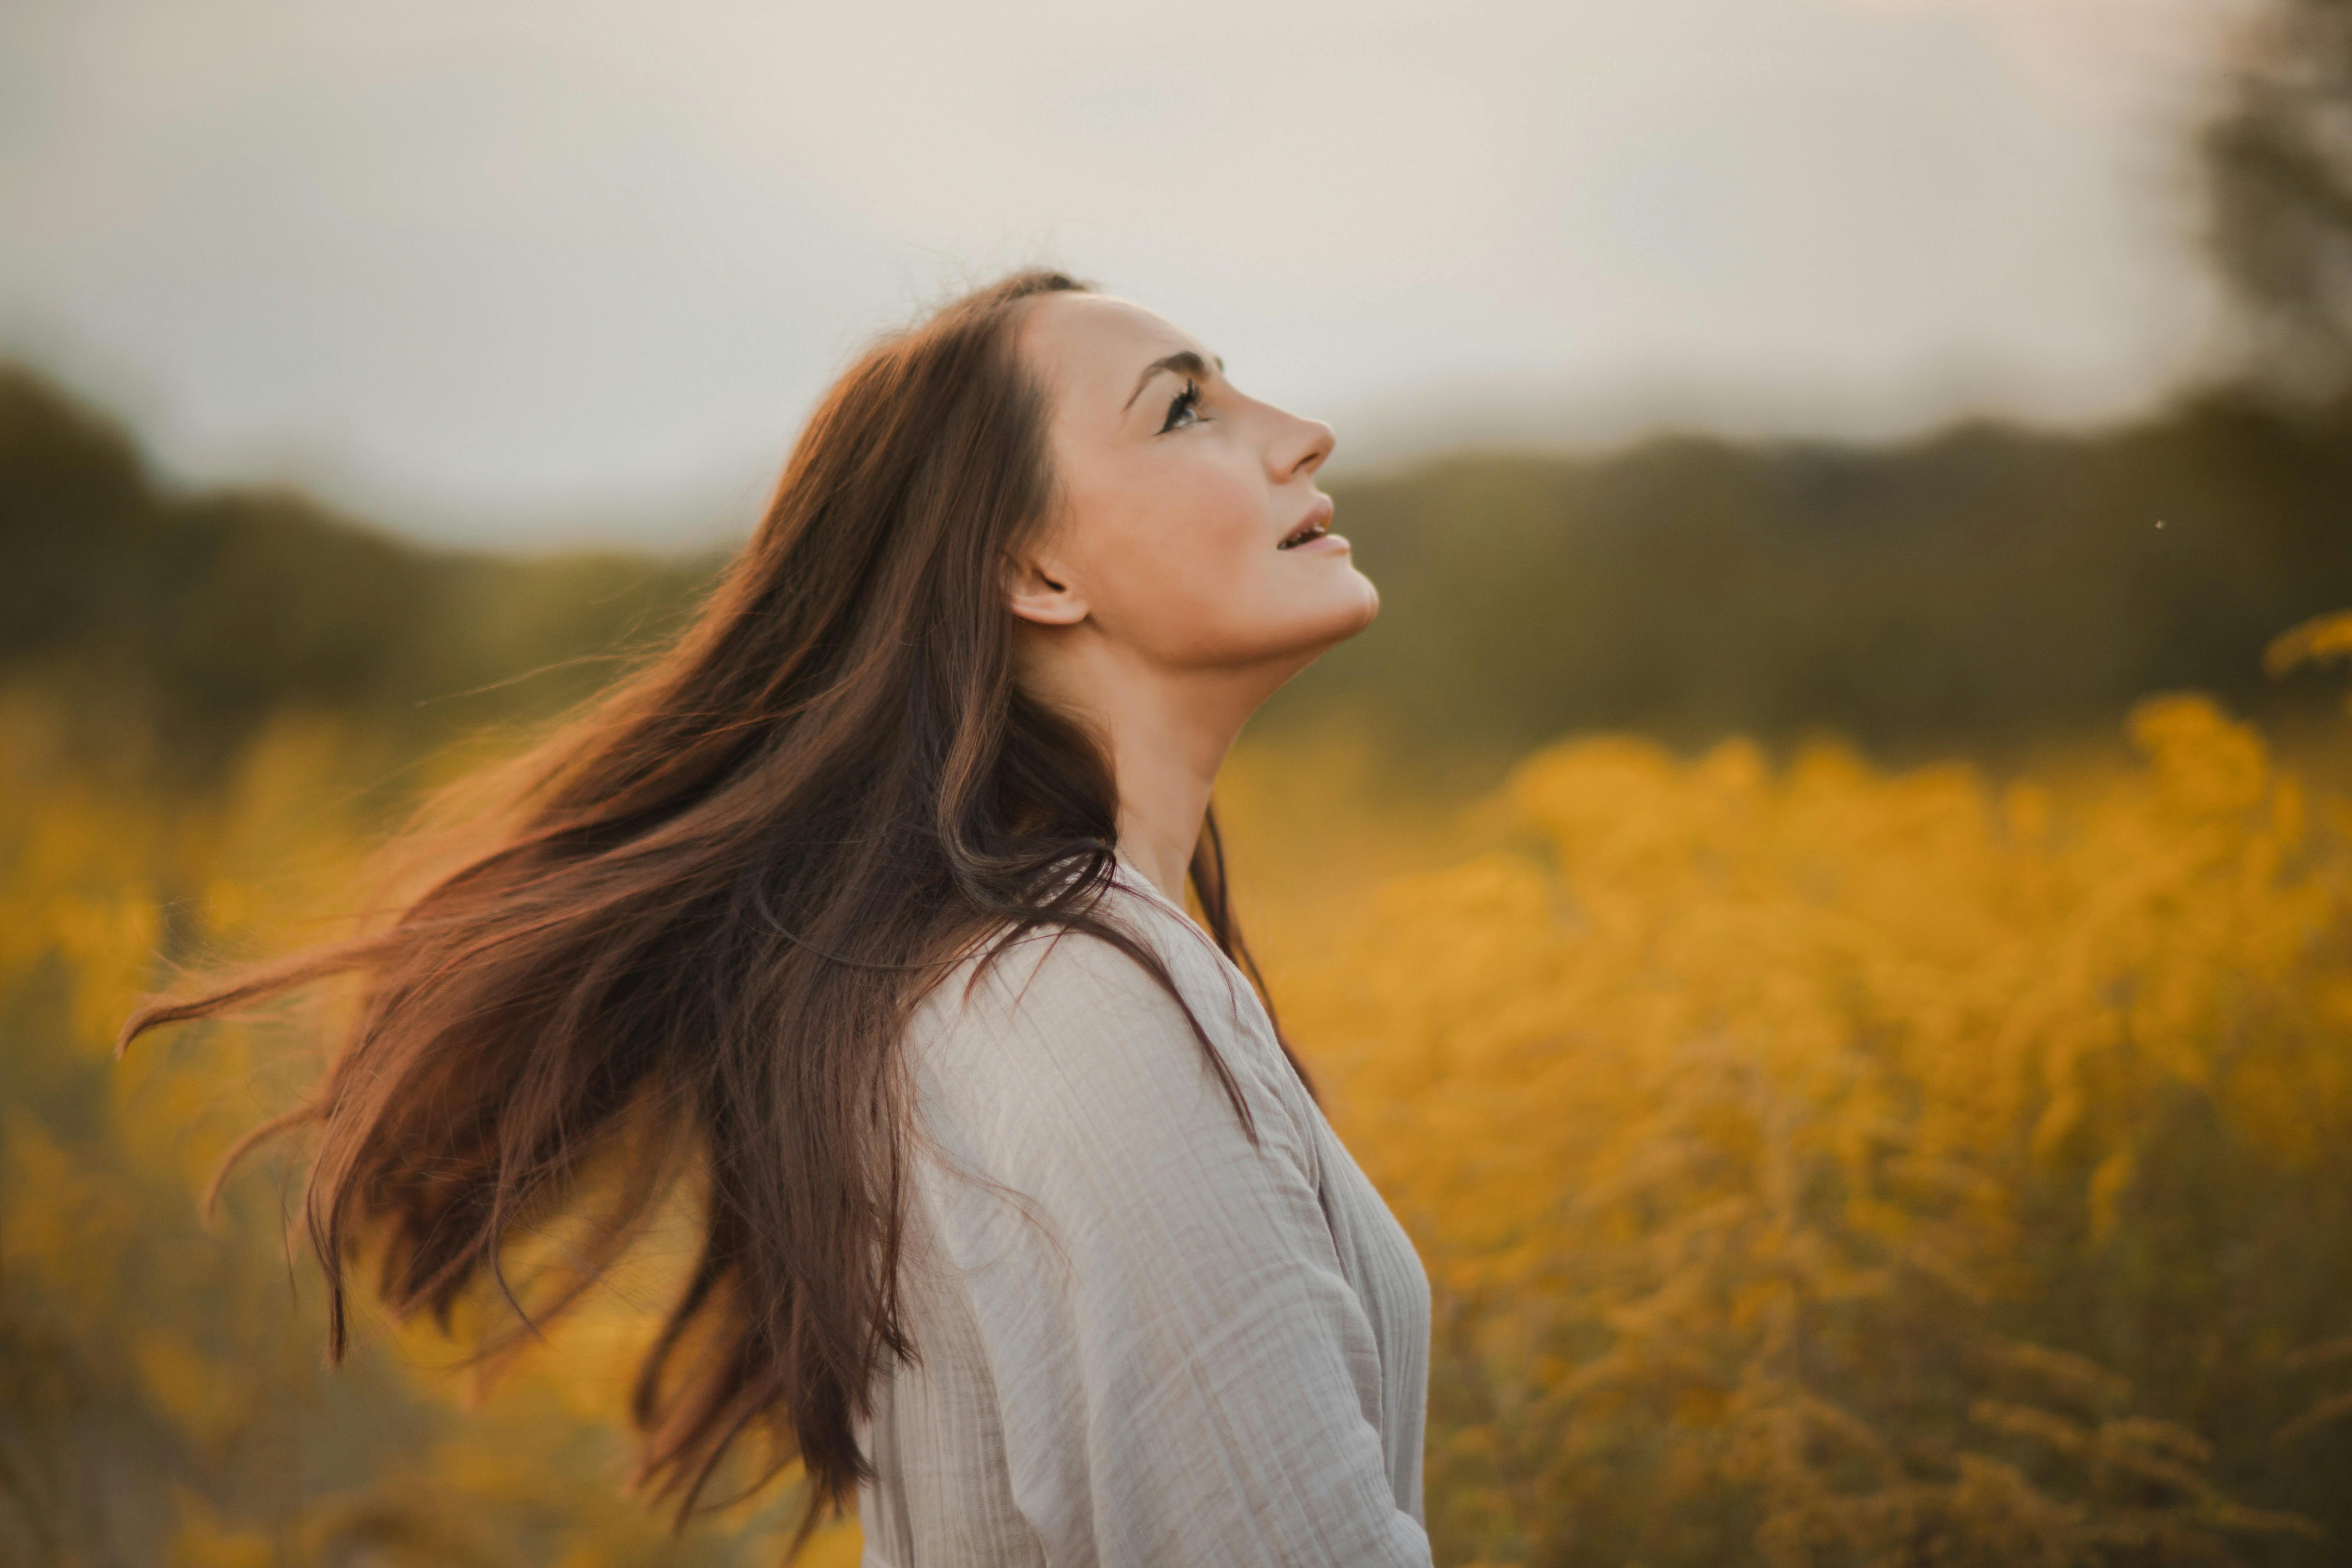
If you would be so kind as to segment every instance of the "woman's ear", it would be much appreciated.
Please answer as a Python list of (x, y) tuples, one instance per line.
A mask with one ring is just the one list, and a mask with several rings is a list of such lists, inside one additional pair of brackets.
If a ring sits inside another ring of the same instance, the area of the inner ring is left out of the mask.
[(1067, 626), (1084, 619), (1087, 612), (1083, 599), (1067, 584), (1067, 574), (1055, 562), (1028, 555), (1008, 554), (1003, 560), (1003, 586), (1005, 604), (1014, 616), (1038, 625)]

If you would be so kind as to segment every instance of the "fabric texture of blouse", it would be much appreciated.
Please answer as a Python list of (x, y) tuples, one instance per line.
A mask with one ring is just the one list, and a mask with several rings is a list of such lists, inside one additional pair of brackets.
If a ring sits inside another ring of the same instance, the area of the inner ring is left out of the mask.
[(1159, 952), (1239, 1085), (1257, 1128), (1255, 1146), (1174, 1000), (1135, 962), (1102, 940), (1058, 929), (1029, 932), (1005, 949), (964, 1001), (969, 958), (919, 1002), (907, 1036), (918, 1129), (901, 1281), (917, 1360), (886, 1373), (858, 1436), (877, 1473), (858, 1495), (866, 1568), (1184, 1568), (1196, 1564), (1428, 1565), (1421, 1487), (1431, 1298), (1410, 1240), (1291, 1069), (1249, 982), (1196, 923), (1122, 857), (1099, 909)]

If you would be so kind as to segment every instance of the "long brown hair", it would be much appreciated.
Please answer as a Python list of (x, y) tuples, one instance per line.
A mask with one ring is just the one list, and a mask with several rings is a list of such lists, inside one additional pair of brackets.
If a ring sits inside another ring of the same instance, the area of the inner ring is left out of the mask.
[[(373, 1260), (376, 1290), (395, 1318), (425, 1311), (446, 1330), (457, 1307), (486, 1288), (511, 1307), (510, 1335), (543, 1325), (613, 1264), (689, 1164), (699, 1182), (699, 1251), (635, 1384), (640, 1484), (687, 1521), (739, 1436), (767, 1436), (758, 1486), (799, 1459), (809, 1489), (793, 1552), (873, 1473), (853, 1434), (878, 1373), (914, 1351), (897, 1288), (908, 1142), (897, 1046), (914, 1003), (948, 966), (1047, 923), (1112, 942), (1176, 996), (1246, 1128), (1251, 1119), (1232, 1075), (1151, 946), (1090, 910), (1116, 870), (1116, 784), (1099, 739), (1016, 685), (1001, 564), (1052, 508), (1043, 393), (1022, 365), (1013, 334), (1024, 300), (1086, 286), (1053, 271), (1025, 271), (969, 294), (870, 348), (836, 383), (800, 435), (764, 520), (675, 646), (520, 761), (493, 817), (495, 835), (373, 931), (145, 1000), (121, 1034), (242, 1008), (334, 974), (355, 976), (361, 1000), (331, 1067), (300, 1107), (249, 1138), (307, 1128), (317, 1139), (300, 1212), (330, 1284), (330, 1357), (348, 1346), (345, 1271)], [(559, 1291), (525, 1307), (500, 1265), (513, 1246), (586, 1210), (595, 1238)], [(1265, 989), (1235, 927), (1213, 812), (1189, 869), (1209, 933)]]

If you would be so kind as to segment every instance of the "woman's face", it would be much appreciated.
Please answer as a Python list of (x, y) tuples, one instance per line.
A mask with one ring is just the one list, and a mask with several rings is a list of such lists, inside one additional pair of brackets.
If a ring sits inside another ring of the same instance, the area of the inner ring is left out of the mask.
[(1334, 531), (1287, 546), (1284, 542), (1330, 521), (1331, 504), (1314, 481), (1335, 440), (1329, 428), (1245, 395), (1226, 380), (1215, 355), (1158, 315), (1116, 297), (1068, 292), (1035, 299), (1021, 327), (1021, 349), (1046, 392), (1058, 512), (1031, 548), (1008, 602), (1016, 615), (1039, 626), (1090, 626), (1118, 650), (1163, 668), (1274, 668), (1282, 679), (1373, 620), (1380, 603), (1373, 584), (1354, 567), (1348, 542)]

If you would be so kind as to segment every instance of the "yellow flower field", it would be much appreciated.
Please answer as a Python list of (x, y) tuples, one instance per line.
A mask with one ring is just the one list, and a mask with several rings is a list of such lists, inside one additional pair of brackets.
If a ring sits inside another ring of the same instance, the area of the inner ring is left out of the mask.
[[(1436, 1290), (1428, 1507), (1440, 1562), (1581, 1565), (2324, 1563), (2352, 1549), (2352, 778), (2284, 766), (2262, 737), (2194, 694), (2148, 698), (2128, 721), (2132, 761), (2000, 781), (1961, 763), (1892, 773), (1827, 742), (1779, 761), (1737, 739), (1687, 759), (1629, 736), (1574, 736), (1528, 757), (1466, 811), (1394, 796), (1345, 739), (1238, 752), (1223, 805), (1278, 1007), (1343, 1135), (1415, 1237)], [(62, 1563), (740, 1563), (772, 1559), (787, 1499), (761, 1498), (677, 1541), (624, 1496), (616, 1377), (664, 1278), (661, 1247), (503, 1380), (457, 1374), (455, 1350), (424, 1331), (383, 1328), (350, 1369), (320, 1369), (317, 1281), (278, 1239), (285, 1158), (268, 1155), (231, 1182), (209, 1229), (195, 1201), (226, 1144), (316, 1070), (297, 1020), (183, 1030), (109, 1059), (112, 1029), (164, 957), (263, 951), (321, 931), (415, 768), (346, 719), (285, 719), (216, 786), (174, 794), (78, 750), (70, 720), (23, 691), (0, 707), (0, 1534)], [(2352, 616), (2281, 640), (2281, 661), (2352, 651)], [(822, 1537), (810, 1562), (855, 1562), (852, 1524)]]

